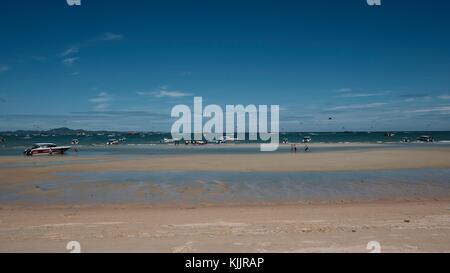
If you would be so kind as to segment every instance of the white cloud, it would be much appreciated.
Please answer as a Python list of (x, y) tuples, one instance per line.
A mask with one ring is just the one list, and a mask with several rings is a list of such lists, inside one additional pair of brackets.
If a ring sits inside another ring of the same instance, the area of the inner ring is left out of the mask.
[(77, 46), (74, 46), (70, 47), (64, 51), (64, 52), (60, 54), (61, 57), (65, 57), (69, 55), (75, 54), (79, 52), (79, 48)]
[(438, 97), (440, 98), (438, 99), (445, 100), (450, 100), (450, 95), (443, 95)]
[(94, 111), (98, 111), (99, 112), (104, 111), (108, 109), (110, 105), (110, 102), (113, 100), (111, 96), (106, 92), (100, 92), (96, 97), (89, 99), (89, 102), (93, 104), (94, 104)]
[(390, 93), (390, 91), (372, 92), (357, 92), (354, 90), (350, 88), (343, 88), (339, 89), (334, 91), (334, 92), (339, 94), (338, 97), (347, 98), (353, 98), (368, 97), (381, 96), (386, 95)]
[(354, 91), (350, 88), (342, 88), (334, 91), (337, 93), (348, 93)]
[(79, 60), (79, 57), (74, 57), (70, 58), (66, 58), (62, 60), (62, 62), (65, 66), (69, 67), (73, 66), (75, 62)]
[(192, 96), (192, 94), (179, 91), (173, 91), (168, 89), (168, 86), (161, 86), (158, 90), (151, 92), (145, 92), (139, 91), (135, 93), (141, 96), (153, 96), (157, 98), (167, 98), (165, 97), (172, 98), (176, 98)]
[(77, 44), (73, 45), (69, 47), (63, 52), (60, 55), (61, 58), (65, 58), (63, 61), (63, 63), (69, 66), (73, 65), (74, 60), (75, 61), (79, 59), (77, 57), (71, 58), (67, 58), (65, 57), (71, 56), (80, 52), (80, 49), (89, 47), (94, 46), (99, 43), (102, 42), (116, 41), (123, 40), (125, 36), (124, 35), (110, 32), (107, 32), (90, 40)]
[(178, 91), (171, 91), (161, 90), (157, 92), (154, 92), (154, 96), (158, 98), (170, 97), (174, 98), (179, 97), (184, 97), (191, 96), (191, 94)]
[(415, 113), (422, 113), (439, 112), (450, 112), (450, 105), (445, 105), (443, 106), (437, 106), (428, 108), (420, 109), (418, 109), (411, 112)]
[(390, 92), (387, 91), (375, 93), (353, 93), (350, 91), (351, 92), (346, 92), (340, 95), (340, 97), (345, 98), (351, 98), (368, 97), (381, 96), (386, 95)]
[(111, 104), (105, 103), (100, 103), (102, 104), (98, 104), (94, 106), (94, 111), (100, 112), (108, 110), (108, 109), (110, 105)]
[(370, 103), (368, 104), (357, 104), (345, 105), (337, 106), (332, 108), (326, 109), (329, 111), (349, 110), (364, 109), (368, 109), (381, 107), (387, 104), (388, 103)]

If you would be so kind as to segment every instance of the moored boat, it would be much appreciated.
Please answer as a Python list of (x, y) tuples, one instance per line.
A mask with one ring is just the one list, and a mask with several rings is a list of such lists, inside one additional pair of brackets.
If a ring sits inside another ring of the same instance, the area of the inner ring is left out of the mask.
[(36, 143), (31, 147), (27, 149), (24, 151), (24, 155), (30, 156), (39, 155), (50, 155), (63, 154), (71, 148), (70, 146), (59, 146), (53, 143)]
[(434, 141), (433, 137), (429, 136), (421, 136), (417, 138), (418, 141), (423, 142), (434, 142)]
[(105, 144), (108, 145), (116, 145), (120, 144), (119, 140), (115, 139), (111, 139)]

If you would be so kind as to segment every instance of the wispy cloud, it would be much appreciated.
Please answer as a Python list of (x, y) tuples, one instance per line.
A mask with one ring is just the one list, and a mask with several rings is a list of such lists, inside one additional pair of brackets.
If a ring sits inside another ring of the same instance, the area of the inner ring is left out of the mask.
[(337, 93), (347, 93), (352, 92), (354, 91), (350, 88), (342, 88), (334, 91)]
[(98, 39), (102, 41), (117, 41), (122, 40), (126, 37), (124, 35), (115, 33), (108, 32), (103, 34), (98, 38)]
[(365, 93), (359, 93), (347, 92), (340, 95), (339, 97), (346, 98), (353, 98), (370, 97), (381, 96), (389, 94), (389, 91), (383, 91), (383, 92)]
[(378, 103), (359, 104), (343, 105), (330, 108), (326, 109), (328, 111), (341, 111), (350, 110), (365, 109), (369, 109), (381, 107), (386, 105), (389, 103), (385, 103), (377, 102)]
[(113, 100), (111, 96), (106, 92), (100, 92), (96, 97), (89, 99), (89, 102), (93, 104), (94, 106), (94, 111), (100, 112), (108, 110), (110, 106), (110, 102)]
[(406, 102), (410, 102), (418, 100), (429, 100), (433, 98), (430, 95), (426, 94), (404, 94), (399, 97), (402, 97)]
[(159, 98), (170, 97), (174, 98), (179, 97), (184, 97), (191, 96), (191, 94), (178, 91), (170, 91), (162, 90), (154, 93), (155, 97)]
[(441, 106), (436, 106), (427, 108), (419, 109), (411, 111), (411, 112), (416, 113), (431, 113), (435, 112), (446, 113), (450, 113), (450, 105), (445, 105)]
[(11, 68), (7, 65), (0, 65), (0, 73), (3, 73), (9, 71)]
[(99, 36), (87, 41), (73, 45), (69, 47), (59, 55), (62, 59), (62, 63), (66, 66), (69, 67), (73, 65), (78, 59), (79, 61), (79, 57), (73, 56), (75, 55), (79, 53), (82, 48), (86, 48), (94, 46), (102, 42), (110, 42), (123, 40), (125, 37), (124, 35), (110, 32), (109, 32), (99, 35)]
[(65, 57), (73, 54), (77, 54), (79, 51), (79, 47), (77, 46), (72, 46), (68, 48), (65, 51), (60, 54), (60, 57)]
[(147, 92), (139, 91), (135, 93), (141, 96), (152, 96), (158, 98), (176, 98), (192, 96), (192, 94), (180, 91), (170, 90), (169, 90), (168, 86), (163, 86), (158, 89), (158, 90), (150, 92)]
[(63, 58), (67, 56), (79, 53), (82, 48), (86, 48), (89, 47), (94, 46), (100, 42), (106, 42), (119, 41), (124, 39), (126, 37), (122, 34), (115, 33), (109, 32), (107, 32), (87, 41), (76, 44), (69, 47), (63, 52), (59, 56)]
[(75, 62), (79, 60), (79, 57), (73, 57), (69, 58), (66, 58), (62, 60), (62, 62), (65, 66), (69, 67), (73, 66)]
[(381, 96), (386, 95), (390, 93), (390, 91), (370, 92), (364, 92), (354, 91), (353, 89), (349, 88), (343, 88), (341, 89), (335, 90), (334, 92), (339, 94), (338, 97), (345, 98), (355, 98), (370, 97)]
[(442, 95), (438, 97), (439, 99), (444, 100), (450, 100), (450, 95)]

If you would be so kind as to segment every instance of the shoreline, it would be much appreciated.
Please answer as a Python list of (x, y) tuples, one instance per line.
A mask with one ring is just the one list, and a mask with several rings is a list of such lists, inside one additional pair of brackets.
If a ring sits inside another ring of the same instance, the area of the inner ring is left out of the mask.
[(74, 209), (81, 210), (124, 210), (128, 209), (147, 210), (184, 210), (207, 209), (241, 209), (264, 208), (276, 207), (280, 208), (301, 207), (339, 206), (376, 205), (389, 205), (404, 204), (427, 203), (450, 203), (450, 196), (445, 198), (402, 198), (394, 199), (390, 198), (378, 199), (357, 199), (335, 200), (312, 200), (288, 202), (252, 202), (220, 203), (179, 204), (152, 204), (136, 202), (118, 203), (101, 203), (79, 204), (72, 203), (64, 204), (51, 204), (19, 203), (0, 203), (0, 211), (4, 210), (8, 210), (12, 211), (17, 210), (70, 210)]

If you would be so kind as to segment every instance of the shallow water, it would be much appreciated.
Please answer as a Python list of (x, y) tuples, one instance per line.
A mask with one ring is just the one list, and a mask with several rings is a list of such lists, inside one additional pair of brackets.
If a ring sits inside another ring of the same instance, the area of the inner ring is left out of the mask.
[[(110, 146), (80, 146), (76, 149), (69, 150), (66, 156), (71, 157), (87, 158), (99, 156), (113, 156), (125, 159), (130, 157), (143, 155), (147, 156), (176, 155), (209, 154), (257, 154), (261, 153), (259, 144), (225, 144), (221, 145), (215, 144), (210, 144), (203, 146), (188, 146), (182, 145), (178, 146), (159, 144), (144, 144), (136, 145), (126, 144), (128, 145)], [(362, 143), (340, 144), (328, 144), (312, 143), (308, 145), (310, 152), (319, 153), (328, 152), (372, 150), (384, 148), (407, 149), (433, 149), (450, 148), (450, 143), (392, 143), (368, 144)], [(23, 149), (18, 147), (0, 148), (0, 156), (21, 156), (23, 153)], [(290, 144), (284, 145), (282, 143), (277, 151), (271, 153), (286, 153), (290, 152)], [(298, 152), (303, 152), (305, 147), (304, 144), (297, 144)]]
[[(111, 136), (94, 134), (89, 136), (65, 135), (31, 135), (27, 136), (23, 135), (16, 135), (13, 133), (0, 133), (0, 138), (6, 140), (0, 144), (0, 154), (2, 149), (14, 148), (18, 148), (22, 149), (35, 143), (46, 143), (51, 142), (60, 145), (70, 145), (73, 139), (79, 139), (81, 146), (104, 146), (109, 139), (117, 139), (126, 138), (124, 144), (139, 145), (159, 144), (162, 139), (167, 138), (171, 138), (171, 134), (167, 133), (141, 133), (137, 135), (129, 135), (125, 133), (117, 133)], [(328, 132), (306, 133), (298, 132), (280, 133), (280, 141), (287, 139), (292, 143), (298, 143), (302, 141), (304, 137), (311, 137), (313, 143), (400, 143), (403, 138), (408, 138), (412, 141), (415, 141), (417, 137), (424, 135), (430, 135), (438, 142), (450, 142), (450, 131), (435, 131), (433, 132), (396, 132), (394, 136), (390, 137), (386, 137), (384, 132)], [(247, 135), (241, 143), (254, 143), (258, 141), (246, 141), (245, 139), (249, 139)]]
[(385, 200), (450, 199), (450, 169), (409, 169), (402, 170), (358, 171), (326, 172), (282, 173), (199, 172), (111, 172), (89, 173), (59, 173), (57, 180), (19, 184), (2, 188), (0, 195), (0, 203), (5, 204), (25, 203), (30, 204), (120, 204), (135, 203), (151, 205), (180, 205), (225, 204), (281, 203), (304, 202), (323, 202)]

